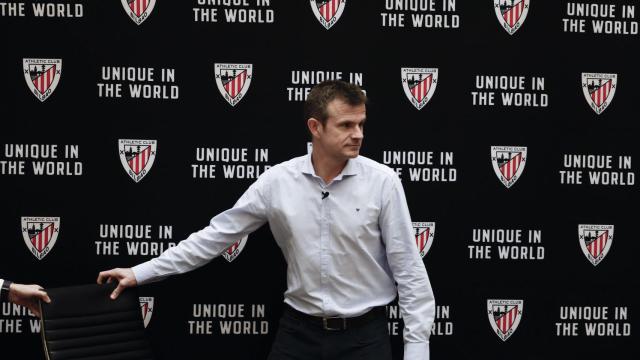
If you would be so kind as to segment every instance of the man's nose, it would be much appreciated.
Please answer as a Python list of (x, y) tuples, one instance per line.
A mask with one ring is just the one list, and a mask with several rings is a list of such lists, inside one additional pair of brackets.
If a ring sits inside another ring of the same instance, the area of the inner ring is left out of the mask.
[(356, 126), (354, 131), (352, 134), (352, 138), (357, 139), (362, 139), (363, 137), (363, 129), (359, 127)]

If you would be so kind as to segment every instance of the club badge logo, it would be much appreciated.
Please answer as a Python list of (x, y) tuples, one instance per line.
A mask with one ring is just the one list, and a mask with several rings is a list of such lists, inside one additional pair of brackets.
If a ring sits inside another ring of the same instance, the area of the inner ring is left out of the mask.
[(582, 73), (582, 85), (583, 93), (588, 104), (597, 114), (601, 114), (609, 105), (613, 99), (617, 84), (617, 74), (589, 73)]
[(22, 235), (26, 245), (29, 250), (38, 260), (42, 260), (45, 256), (49, 254), (56, 243), (59, 234), (60, 226), (60, 217), (22, 217), (21, 220)]
[(579, 225), (578, 229), (580, 246), (587, 259), (595, 266), (601, 262), (608, 253), (611, 247), (614, 233), (614, 225)]
[(421, 257), (425, 258), (424, 257), (427, 253), (432, 245), (435, 234), (435, 222), (412, 222), (415, 233), (416, 244)]
[(236, 242), (222, 253), (223, 257), (229, 262), (231, 262), (237, 258), (244, 248), (246, 244), (248, 237), (247, 235), (240, 240)]
[(48, 99), (55, 90), (61, 78), (62, 60), (60, 59), (23, 59), (23, 70), (25, 79), (28, 86), (32, 93), (42, 102)]
[(215, 77), (218, 89), (222, 96), (230, 105), (235, 106), (246, 94), (250, 86), (252, 77), (252, 64), (227, 64), (215, 63)]
[(151, 319), (154, 308), (154, 297), (139, 297), (139, 300), (141, 308), (142, 316), (144, 323), (144, 324), (145, 329), (148, 325)]
[(489, 321), (494, 331), (499, 338), (504, 341), (508, 340), (513, 333), (515, 332), (521, 320), (523, 311), (523, 300), (487, 300), (487, 308)]
[(503, 28), (512, 36), (523, 24), (527, 16), (530, 4), (530, 0), (494, 0), (494, 7), (497, 18)]
[(438, 68), (402, 68), (401, 73), (402, 83), (405, 94), (413, 106), (420, 111), (431, 99), (436, 89), (438, 81)]
[(125, 11), (128, 15), (131, 20), (138, 25), (142, 24), (149, 16), (153, 10), (155, 6), (156, 0), (121, 0), (122, 5)]
[(491, 146), (491, 158), (494, 171), (500, 181), (509, 189), (522, 175), (526, 163), (527, 153), (527, 147), (501, 146)]
[(157, 148), (157, 140), (142, 140), (120, 139), (118, 142), (120, 160), (126, 172), (136, 183), (143, 179), (148, 173), (153, 165), (156, 156)]
[(322, 25), (328, 30), (334, 25), (335, 25), (340, 18), (343, 12), (346, 5), (346, 0), (310, 0), (310, 5), (314, 14), (320, 23)]

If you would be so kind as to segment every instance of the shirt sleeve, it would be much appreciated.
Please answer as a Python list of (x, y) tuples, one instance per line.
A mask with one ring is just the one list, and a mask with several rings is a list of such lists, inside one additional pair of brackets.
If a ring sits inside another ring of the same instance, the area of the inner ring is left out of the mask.
[(264, 179), (261, 177), (244, 193), (231, 209), (225, 211), (212, 218), (208, 226), (201, 230), (193, 233), (186, 239), (182, 241), (176, 246), (168, 249), (158, 257), (134, 267), (132, 269), (139, 285), (161, 280), (169, 276), (187, 272), (202, 266), (221, 254), (230, 246), (261, 226), (267, 221), (267, 204), (263, 196)]
[(383, 188), (383, 202), (380, 217), (380, 224), (382, 235), (386, 248), (388, 262), (394, 278), (397, 284), (399, 296), (399, 307), (405, 324), (404, 333), (404, 360), (429, 360), (429, 337), (435, 314), (435, 300), (426, 270), (415, 243), (415, 237), (405, 196), (400, 180), (394, 175)]

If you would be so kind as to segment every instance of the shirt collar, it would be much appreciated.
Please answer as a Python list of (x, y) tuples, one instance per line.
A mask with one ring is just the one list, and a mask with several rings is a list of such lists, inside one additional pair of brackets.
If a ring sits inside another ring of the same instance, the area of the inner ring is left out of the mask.
[(301, 166), (301, 172), (305, 174), (314, 175), (315, 177), (315, 171), (312, 164), (311, 158), (311, 154), (309, 152), (303, 159)]
[[(358, 175), (359, 171), (358, 162), (358, 158), (348, 160), (346, 165), (342, 171), (334, 180), (341, 180), (343, 176), (349, 176)], [(310, 175), (317, 176), (313, 167), (311, 158), (311, 154), (307, 154), (304, 158), (301, 168), (301, 172)]]
[(350, 176), (359, 174), (358, 173), (358, 163), (357, 165), (358, 158), (354, 158), (348, 160), (346, 165), (344, 169), (342, 170), (341, 175), (345, 176), (348, 175)]

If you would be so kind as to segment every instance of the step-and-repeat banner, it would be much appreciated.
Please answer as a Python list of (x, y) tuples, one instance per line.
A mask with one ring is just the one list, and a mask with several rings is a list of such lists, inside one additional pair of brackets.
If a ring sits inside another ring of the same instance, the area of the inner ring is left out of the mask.
[[(637, 358), (640, 352), (632, 342), (638, 319), (637, 232), (639, 138), (638, 111), (640, 3), (636, 0), (299, 0), (114, 0), (0, 1), (1, 48), (0, 65), (0, 277), (51, 287), (95, 282), (99, 270), (135, 265), (156, 256), (204, 226), (212, 216), (229, 207), (270, 166), (310, 151), (302, 105), (311, 87), (326, 79), (340, 79), (361, 85), (370, 99), (363, 154), (394, 169), (403, 182), (415, 229), (416, 246), (429, 273), (437, 301), (436, 319), (431, 331), (432, 359), (570, 359)], [(274, 337), (282, 309), (286, 264), (266, 226), (238, 242), (204, 268), (138, 289), (142, 316), (158, 359), (265, 359)], [(28, 359), (42, 359), (37, 319), (21, 307), (0, 304), (0, 349), (16, 348)], [(389, 304), (388, 315), (395, 360), (402, 357), (402, 317), (396, 304)]]

